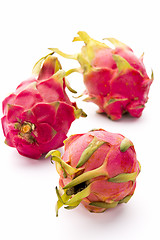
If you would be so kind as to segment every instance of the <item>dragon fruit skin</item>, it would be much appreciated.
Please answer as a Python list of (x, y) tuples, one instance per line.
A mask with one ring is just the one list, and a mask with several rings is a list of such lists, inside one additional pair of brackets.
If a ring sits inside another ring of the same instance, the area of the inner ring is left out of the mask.
[(17, 87), (16, 91), (5, 98), (2, 104), (3, 108), (3, 113), (4, 115), (1, 120), (6, 144), (17, 149), (20, 154), (32, 158), (38, 159), (42, 154), (46, 153), (52, 149), (55, 149), (62, 146), (72, 122), (80, 115), (81, 110), (77, 108), (75, 103), (71, 103), (65, 91), (65, 72), (61, 70), (61, 66), (57, 58), (52, 56), (47, 56), (44, 60), (42, 67), (40, 69), (38, 77), (33, 77), (23, 82)]
[(95, 213), (102, 212), (109, 208), (112, 208), (123, 202), (127, 202), (133, 194), (136, 186), (136, 178), (140, 171), (140, 166), (138, 160), (137, 162), (136, 154), (133, 143), (122, 135), (108, 132), (102, 129), (94, 130), (84, 134), (75, 134), (65, 140), (65, 151), (61, 159), (57, 151), (48, 154), (47, 156), (52, 155), (52, 160), (56, 161), (57, 170), (60, 176), (59, 182), (60, 190), (56, 189), (58, 198), (57, 207), (57, 216), (58, 214), (58, 209), (65, 204), (67, 209), (71, 209), (77, 206), (81, 203), (90, 211)]
[(119, 41), (113, 38), (106, 39), (113, 44), (115, 48), (113, 49), (109, 47), (105, 44), (97, 41), (91, 38), (86, 32), (81, 31), (77, 33), (79, 36), (74, 38), (74, 41), (84, 41), (85, 44), (82, 48), (81, 53), (74, 55), (70, 55), (64, 54), (57, 49), (50, 49), (56, 52), (67, 58), (72, 58), (79, 61), (81, 68), (76, 70), (83, 73), (84, 83), (86, 87), (86, 91), (83, 93), (89, 96), (83, 101), (89, 102), (93, 102), (99, 106), (98, 113), (106, 113), (108, 117), (113, 120), (117, 120), (121, 118), (124, 113), (128, 112), (131, 116), (136, 117), (140, 117), (148, 99), (148, 95), (151, 84), (153, 80), (153, 72), (150, 80), (148, 76), (145, 67), (143, 63), (143, 55), (139, 58), (137, 58), (131, 48)]

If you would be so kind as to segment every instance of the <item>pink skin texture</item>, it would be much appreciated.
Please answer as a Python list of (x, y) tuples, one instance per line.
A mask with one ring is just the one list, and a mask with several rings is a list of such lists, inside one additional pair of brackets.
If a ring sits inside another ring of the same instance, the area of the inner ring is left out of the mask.
[[(82, 41), (86, 44), (82, 48), (80, 54), (70, 55), (64, 54), (57, 49), (50, 49), (53, 50), (67, 58), (72, 58), (78, 61), (81, 67), (77, 70), (83, 74), (83, 79), (87, 90), (83, 94), (89, 96), (83, 100), (87, 102), (92, 102), (99, 106), (98, 113), (106, 113), (109, 118), (113, 120), (117, 120), (121, 118), (123, 114), (128, 113), (133, 117), (139, 118), (141, 116), (144, 109), (145, 105), (148, 100), (148, 95), (150, 87), (153, 81), (153, 71), (150, 78), (148, 77), (143, 61), (143, 53), (140, 58), (136, 57), (132, 49), (123, 43), (114, 38), (110, 38), (106, 39), (115, 47), (111, 48), (104, 43), (95, 40), (90, 37), (87, 33), (83, 31), (79, 31), (77, 37), (75, 37), (73, 41)], [(72, 70), (76, 71), (76, 69)]]
[[(102, 45), (87, 37), (84, 33), (80, 33), (80, 35), (86, 44), (83, 48), (81, 53), (84, 58), (91, 56), (89, 59), (89, 63), (92, 67), (88, 67), (88, 71), (84, 71), (84, 83), (86, 87), (89, 98), (86, 100), (93, 102), (99, 106), (99, 112), (105, 113), (113, 120), (117, 120), (121, 118), (123, 113), (129, 112), (131, 116), (136, 117), (140, 117), (147, 101), (148, 97), (149, 89), (153, 79), (149, 79), (145, 67), (143, 63), (143, 57), (137, 58), (131, 48), (114, 39), (108, 39), (114, 44), (115, 48), (113, 49)], [(88, 53), (84, 52), (88, 47)], [(95, 44), (90, 47), (91, 42)], [(85, 42), (85, 38), (87, 38), (87, 42)]]
[(76, 119), (77, 109), (76, 104), (70, 101), (65, 91), (66, 84), (65, 83), (65, 72), (61, 70), (61, 66), (57, 58), (49, 55), (50, 56), (45, 57), (42, 65), (38, 72), (38, 77), (32, 77), (28, 80), (22, 82), (16, 89), (16, 91), (5, 98), (2, 104), (3, 112), (4, 115), (1, 120), (4, 134), (6, 138), (5, 143), (11, 147), (15, 147), (20, 154), (27, 157), (37, 159), (43, 154), (53, 149), (61, 147), (67, 136), (66, 135), (72, 123)]
[(93, 130), (87, 133), (73, 135), (65, 140), (65, 150), (61, 159), (57, 152), (58, 151), (52, 153), (52, 160), (56, 161), (57, 170), (60, 176), (59, 182), (60, 190), (57, 189), (58, 202), (57, 203), (57, 216), (58, 214), (58, 209), (66, 204), (68, 209), (78, 206), (81, 202), (89, 211), (97, 213), (102, 212), (108, 209), (116, 206), (119, 204), (128, 202), (134, 192), (136, 185), (136, 179), (140, 171), (140, 165), (137, 159), (135, 150), (132, 142), (121, 134), (111, 133), (101, 129), (97, 130)]

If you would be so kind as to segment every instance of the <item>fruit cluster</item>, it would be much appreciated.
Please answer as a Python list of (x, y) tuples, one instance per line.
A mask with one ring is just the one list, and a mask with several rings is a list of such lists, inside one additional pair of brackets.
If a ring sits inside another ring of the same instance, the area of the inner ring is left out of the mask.
[[(134, 192), (136, 185), (136, 179), (140, 171), (140, 165), (137, 159), (133, 143), (122, 135), (108, 132), (102, 129), (97, 129), (81, 134), (76, 134), (67, 138), (67, 134), (73, 121), (80, 117), (87, 117), (87, 115), (83, 110), (78, 108), (76, 102), (71, 102), (66, 92), (66, 86), (71, 92), (76, 93), (71, 87), (66, 77), (74, 72), (78, 72), (83, 75), (84, 84), (87, 90), (81, 95), (88, 95), (83, 101), (92, 102), (99, 106), (98, 113), (104, 113), (113, 120), (117, 120), (121, 118), (123, 114), (127, 112), (133, 117), (140, 117), (148, 100), (149, 89), (153, 81), (153, 71), (149, 79), (143, 61), (143, 55), (139, 58), (136, 57), (132, 49), (123, 43), (113, 38), (106, 39), (113, 44), (114, 48), (110, 48), (104, 43), (94, 40), (85, 32), (80, 31), (73, 41), (83, 41), (85, 44), (82, 48), (80, 53), (72, 55), (64, 53), (56, 48), (50, 48), (51, 52), (37, 62), (33, 68), (33, 72), (35, 76), (21, 83), (14, 92), (5, 98), (2, 105), (4, 115), (1, 120), (6, 144), (17, 149), (20, 154), (27, 157), (38, 159), (44, 154), (56, 163), (57, 172), (60, 174), (59, 185), (59, 190), (56, 186), (56, 191), (58, 199), (56, 207), (57, 217), (58, 211), (63, 205), (68, 209), (76, 208), (81, 202), (90, 212), (102, 212), (109, 208), (113, 208), (119, 204), (128, 202)], [(72, 68), (66, 72), (62, 68), (60, 62), (53, 54), (56, 53), (66, 58), (77, 60), (81, 66), (77, 68)], [(63, 157), (56, 149), (64, 145), (65, 147)]]

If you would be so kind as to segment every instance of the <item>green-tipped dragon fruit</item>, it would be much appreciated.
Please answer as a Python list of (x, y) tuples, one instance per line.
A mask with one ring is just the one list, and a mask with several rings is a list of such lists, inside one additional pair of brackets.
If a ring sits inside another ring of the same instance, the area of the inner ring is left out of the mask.
[(77, 108), (76, 103), (72, 103), (69, 99), (65, 91), (66, 85), (72, 90), (69, 86), (67, 81), (65, 78), (65, 72), (61, 70), (61, 66), (57, 58), (49, 54), (49, 55), (41, 59), (34, 65), (34, 73), (38, 74), (38, 78), (32, 77), (31, 79), (24, 81), (17, 87), (16, 91), (4, 99), (3, 104), (3, 112), (4, 116), (1, 120), (4, 134), (6, 138), (5, 142), (10, 146), (16, 148), (20, 154), (31, 158), (39, 158), (42, 154), (46, 153), (52, 149), (55, 149), (62, 146), (64, 141), (67, 137), (66, 135), (73, 121), (81, 115), (83, 115), (83, 111)]
[(140, 171), (140, 165), (136, 157), (136, 153), (132, 142), (122, 135), (108, 132), (102, 129), (94, 130), (84, 134), (77, 134), (73, 135), (66, 140), (65, 141), (65, 152), (61, 159), (61, 152), (55, 151), (49, 152), (46, 157), (51, 156), (52, 161), (56, 162), (57, 170), (60, 176), (59, 183), (60, 188), (56, 188), (58, 199), (56, 207), (57, 215), (58, 217), (58, 210), (64, 205), (66, 209), (71, 209), (77, 207), (81, 202), (89, 211), (97, 213), (105, 211), (107, 209), (115, 207), (119, 204), (128, 202), (134, 192), (136, 185), (136, 179)]
[(113, 38), (106, 39), (113, 44), (115, 48), (113, 49), (109, 47), (104, 43), (102, 43), (91, 38), (86, 32), (81, 31), (77, 33), (79, 36), (74, 38), (74, 41), (84, 41), (85, 44), (82, 48), (81, 53), (73, 55), (63, 54), (59, 49), (53, 48), (49, 49), (67, 58), (74, 59), (80, 63), (81, 67), (80, 69), (71, 69), (70, 72), (78, 71), (83, 73), (84, 83), (86, 87), (84, 94), (89, 96), (84, 100), (88, 102), (93, 102), (99, 106), (98, 113), (106, 113), (112, 120), (116, 120), (121, 118), (124, 113), (129, 112), (131, 116), (136, 117), (140, 117), (148, 99), (148, 95), (151, 84), (153, 80), (153, 71), (150, 79), (148, 76), (145, 67), (143, 63), (143, 55), (139, 58), (137, 58), (131, 48), (119, 41)]

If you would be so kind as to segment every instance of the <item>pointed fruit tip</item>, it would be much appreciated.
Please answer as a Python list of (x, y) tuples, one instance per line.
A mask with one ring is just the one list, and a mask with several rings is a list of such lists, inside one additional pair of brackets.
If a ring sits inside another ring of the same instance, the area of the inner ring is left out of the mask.
[(50, 57), (55, 53), (53, 52), (50, 53), (43, 57), (38, 60), (33, 67), (32, 72), (33, 75), (37, 76), (39, 73), (42, 67), (43, 62), (49, 57)]

